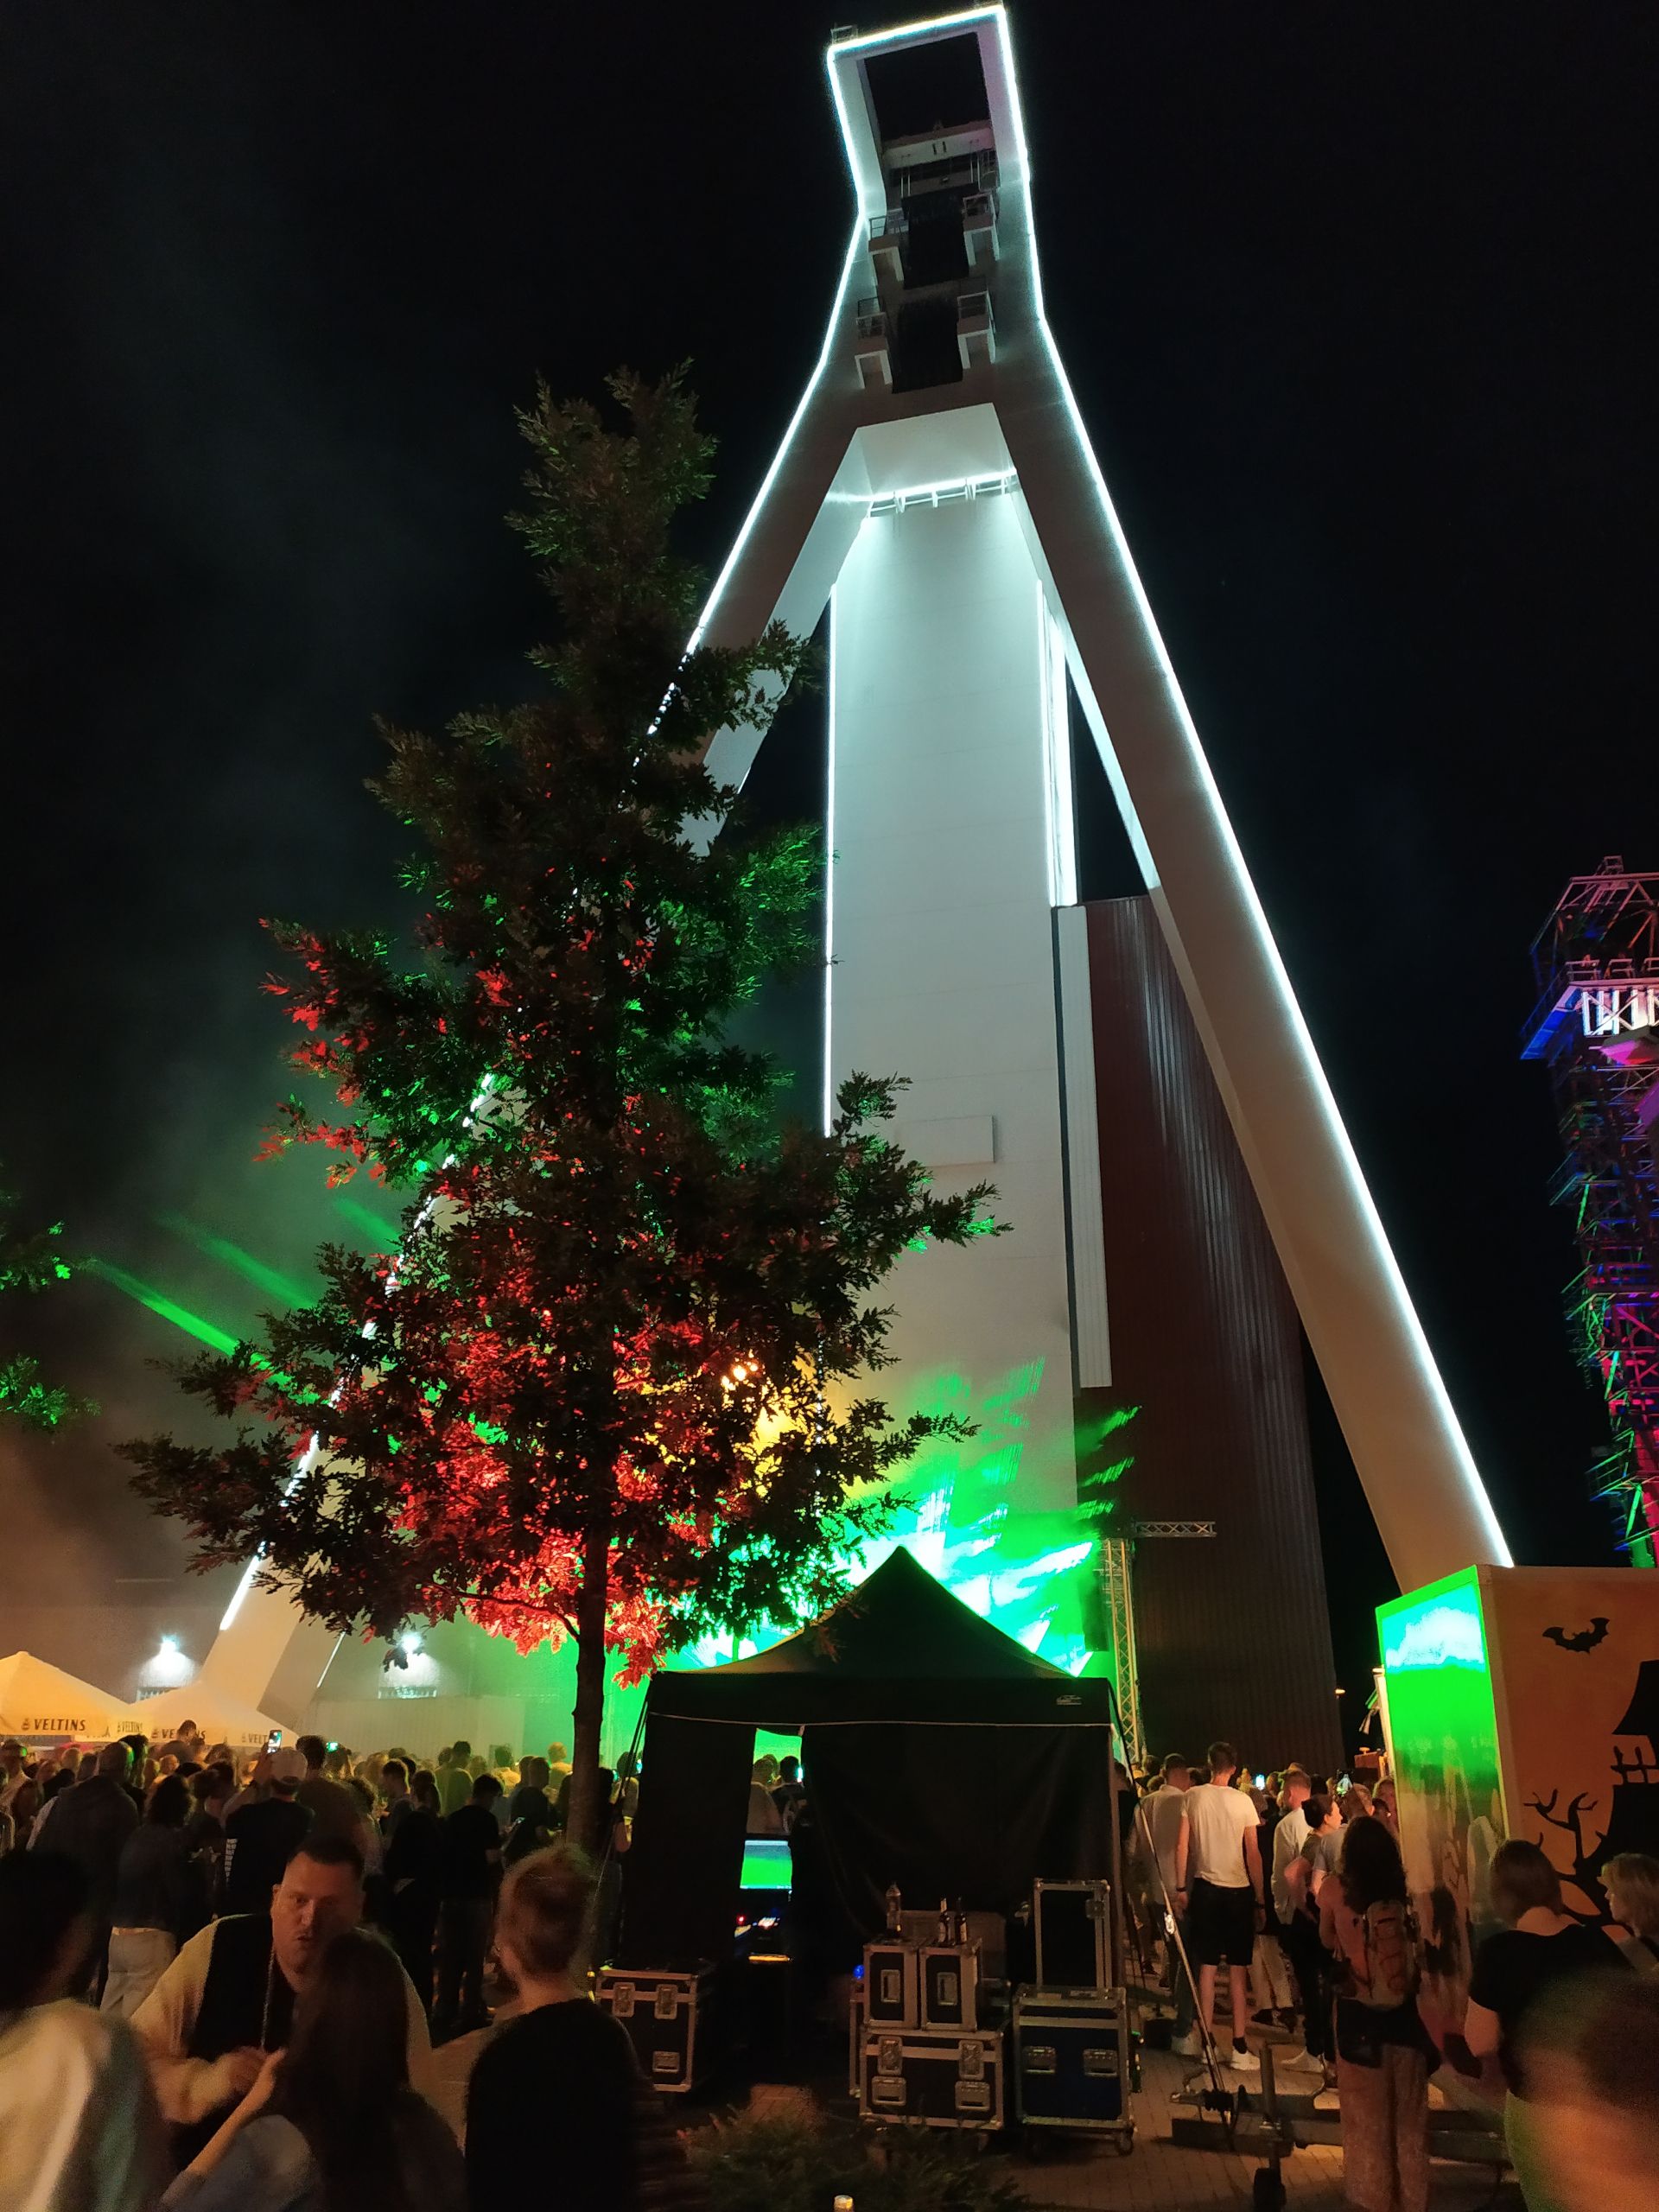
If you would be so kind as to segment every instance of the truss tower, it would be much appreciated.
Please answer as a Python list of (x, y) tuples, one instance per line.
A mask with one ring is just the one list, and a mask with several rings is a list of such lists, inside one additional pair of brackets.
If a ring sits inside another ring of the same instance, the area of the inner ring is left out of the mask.
[(1549, 1071), (1566, 1154), (1551, 1196), (1573, 1210), (1581, 1268), (1565, 1297), (1570, 1331), (1587, 1372), (1605, 1396), (1611, 1433), (1611, 1448), (1592, 1470), (1594, 1489), (1614, 1510), (1620, 1547), (1637, 1563), (1653, 1566), (1659, 1527), (1659, 874), (1633, 874), (1612, 855), (1593, 874), (1572, 880), (1532, 948), (1536, 1005), (1523, 1036), (1523, 1057), (1543, 1061)]

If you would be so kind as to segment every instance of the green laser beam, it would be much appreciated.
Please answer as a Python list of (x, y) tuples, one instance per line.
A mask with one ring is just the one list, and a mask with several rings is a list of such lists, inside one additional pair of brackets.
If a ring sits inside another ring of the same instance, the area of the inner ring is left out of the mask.
[(233, 1269), (270, 1296), (287, 1306), (310, 1305), (315, 1292), (262, 1261), (226, 1236), (208, 1230), (175, 1212), (163, 1212), (154, 1217), (157, 1225), (181, 1237), (207, 1255)]
[(89, 1255), (79, 1263), (83, 1270), (108, 1282), (188, 1334), (227, 1355), (237, 1348), (238, 1338), (187, 1309), (160, 1291), (116, 1264)]
[(398, 1235), (398, 1225), (394, 1220), (390, 1222), (370, 1208), (345, 1194), (335, 1194), (334, 1203), (341, 1213), (360, 1230), (370, 1236), (378, 1251), (390, 1249), (388, 1240), (396, 1240)]

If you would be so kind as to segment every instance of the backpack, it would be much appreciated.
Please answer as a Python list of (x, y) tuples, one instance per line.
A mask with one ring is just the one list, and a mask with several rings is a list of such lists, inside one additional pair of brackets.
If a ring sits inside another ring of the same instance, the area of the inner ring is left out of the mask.
[(1352, 1998), (1370, 2010), (1393, 2011), (1410, 2002), (1416, 1995), (1421, 1979), (1420, 1945), (1416, 1923), (1410, 1906), (1389, 1899), (1371, 1904), (1360, 1918), (1360, 1932), (1364, 1947), (1365, 1971), (1363, 1981), (1354, 1974)]

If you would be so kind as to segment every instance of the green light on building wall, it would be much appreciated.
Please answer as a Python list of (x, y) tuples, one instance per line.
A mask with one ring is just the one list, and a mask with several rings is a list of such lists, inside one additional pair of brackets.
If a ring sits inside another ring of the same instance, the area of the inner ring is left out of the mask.
[[(1039, 1450), (1065, 1453), (1064, 1474), (1046, 1460), (1033, 1467), (1033, 1411), (1044, 1381), (1044, 1362), (1037, 1357), (987, 1378), (982, 1388), (958, 1370), (939, 1372), (919, 1395), (919, 1411), (960, 1414), (976, 1424), (972, 1438), (926, 1446), (895, 1491), (893, 1529), (843, 1564), (855, 1587), (900, 1546), (962, 1602), (1037, 1656), (1074, 1675), (1111, 1670), (1088, 1634), (1097, 1614), (1099, 1501), (1091, 1497), (1068, 1508), (1032, 1511), (1018, 1503), (1022, 1493), (1054, 1496), (1072, 1485), (1085, 1450), (1133, 1417), (1134, 1408), (1103, 1417), (1085, 1432), (1048, 1436)], [(715, 1636), (701, 1640), (686, 1660), (708, 1666), (752, 1655), (798, 1630), (801, 1622), (772, 1624), (752, 1637)]]

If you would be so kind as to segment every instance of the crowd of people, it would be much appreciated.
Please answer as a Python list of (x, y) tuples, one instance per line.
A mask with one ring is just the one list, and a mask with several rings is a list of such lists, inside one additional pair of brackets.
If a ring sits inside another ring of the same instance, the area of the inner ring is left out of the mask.
[[(1558, 1871), (1538, 1844), (1516, 1839), (1500, 1846), (1492, 1861), (1492, 1897), (1503, 1925), (1479, 1945), (1460, 2026), (1430, 2020), (1419, 1999), (1423, 1955), (1401, 1851), (1395, 1783), (1386, 1777), (1369, 1786), (1294, 1766), (1251, 1779), (1230, 1744), (1216, 1742), (1200, 1765), (1171, 1754), (1132, 1807), (1131, 1861), (1137, 1938), (1150, 1962), (1160, 1941), (1178, 2053), (1249, 2078), (1262, 2070), (1251, 2031), (1289, 2030), (1299, 2039), (1273, 2050), (1285, 2086), (1338, 2092), (1346, 2199), (1364, 2212), (1427, 2212), (1429, 2197), (1429, 2076), (1445, 2063), (1452, 2077), (1501, 2095), (1509, 2154), (1530, 2212), (1607, 2212), (1629, 2176), (1610, 2169), (1609, 2143), (1643, 2144), (1644, 2170), (1659, 2144), (1659, 1859), (1627, 1852), (1600, 1870), (1615, 1929), (1568, 1913)], [(1217, 2037), (1218, 1979), (1226, 1972), (1225, 2036)]]
[[(561, 1744), (514, 1763), (499, 1747), (490, 1763), (458, 1741), (426, 1764), (397, 1748), (360, 1759), (313, 1736), (241, 1759), (186, 1725), (165, 1745), (128, 1737), (92, 1752), (0, 1745), (0, 2202), (34, 2212), (334, 2212), (373, 2202), (378, 2212), (454, 2212), (500, 2201), (516, 2183), (514, 2147), (528, 2112), (558, 2132), (563, 2197), (583, 2209), (630, 2203), (641, 2164), (655, 2175), (653, 2202), (672, 2205), (678, 2145), (659, 2123), (626, 2031), (588, 2000), (585, 1961), (604, 1941), (607, 1871), (626, 1847), (637, 1788), (624, 1760), (601, 1774), (601, 1809), (586, 1837), (571, 1833), (569, 1762)], [(486, 1960), (493, 1960), (512, 2015), (471, 2071), (464, 2152), (435, 2108), (435, 2043), (489, 2024)]]
[[(379, 2212), (493, 2211), (518, 2179), (518, 2147), (529, 2114), (562, 2144), (561, 2194), (576, 2208), (676, 2207), (690, 2189), (681, 2151), (618, 2023), (588, 2000), (587, 1962), (604, 1955), (639, 1788), (627, 1759), (606, 1770), (591, 1832), (574, 1836), (564, 1746), (514, 1761), (456, 1742), (428, 1765), (398, 1747), (360, 1759), (315, 1737), (240, 1758), (188, 1726), (159, 1746), (138, 1738), (44, 1752), (0, 1741), (0, 2130), (7, 2202), (36, 2212), (336, 2212), (372, 2202)], [(1173, 1999), (1173, 2046), (1186, 2058), (1251, 2077), (1268, 2037), (1286, 2086), (1338, 2092), (1347, 2199), (1365, 2212), (1427, 2212), (1429, 2076), (1485, 2083), (1503, 2101), (1509, 2154), (1531, 2212), (1622, 2212), (1659, 2145), (1659, 1859), (1625, 1852), (1600, 1869), (1614, 1928), (1569, 1911), (1558, 1871), (1535, 1843), (1510, 1840), (1491, 1859), (1491, 1893), (1502, 1925), (1481, 1942), (1455, 2028), (1421, 2001), (1422, 1949), (1400, 1847), (1395, 1789), (1290, 1768), (1253, 1778), (1219, 1741), (1197, 1766), (1175, 1755), (1124, 1801), (1135, 1940)], [(435, 2109), (435, 2044), (490, 2024), (489, 1996), (505, 1989), (507, 2016), (471, 2067), (463, 2149)], [(787, 1834), (806, 1806), (798, 1761), (765, 1759), (753, 1769), (749, 1832)]]

